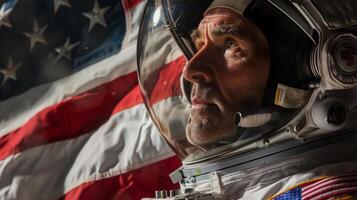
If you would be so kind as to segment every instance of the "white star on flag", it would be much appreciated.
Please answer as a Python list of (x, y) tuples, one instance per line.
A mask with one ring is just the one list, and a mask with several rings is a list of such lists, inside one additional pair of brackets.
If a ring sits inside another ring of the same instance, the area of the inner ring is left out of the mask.
[(0, 14), (0, 28), (3, 25), (11, 28), (13, 26), (10, 23), (9, 19), (10, 9), (7, 11), (5, 11), (5, 5), (3, 5), (2, 7), (1, 5)]
[(89, 29), (88, 31), (90, 32), (93, 27), (97, 24), (100, 24), (104, 26), (105, 27), (107, 26), (105, 18), (105, 14), (108, 9), (109, 11), (109, 7), (104, 8), (100, 8), (99, 4), (98, 4), (97, 0), (95, 0), (93, 8), (91, 12), (83, 13), (81, 14), (83, 15), (88, 18), (89, 18), (90, 22)]
[(46, 30), (47, 26), (48, 25), (46, 25), (42, 27), (40, 29), (36, 20), (34, 20), (34, 24), (33, 31), (32, 33), (23, 33), (30, 39), (31, 43), (31, 50), (32, 50), (35, 44), (39, 42), (44, 44), (48, 44), (47, 43), (43, 35), (45, 30)]
[(9, 58), (8, 64), (4, 69), (0, 69), (0, 73), (2, 73), (4, 75), (1, 85), (4, 85), (7, 81), (8, 80), (10, 79), (17, 80), (16, 73), (17, 68), (22, 64), (20, 63), (15, 66), (11, 58)]
[(56, 14), (58, 10), (61, 6), (65, 6), (69, 8), (71, 8), (71, 3), (70, 5), (69, 0), (53, 0), (54, 6), (54, 13)]
[(68, 37), (65, 43), (62, 47), (56, 48), (55, 50), (58, 54), (56, 58), (55, 58), (53, 63), (57, 62), (60, 58), (64, 57), (69, 60), (71, 60), (71, 53), (72, 49), (79, 45), (80, 43), (81, 42), (77, 42), (73, 44), (70, 44), (70, 40)]

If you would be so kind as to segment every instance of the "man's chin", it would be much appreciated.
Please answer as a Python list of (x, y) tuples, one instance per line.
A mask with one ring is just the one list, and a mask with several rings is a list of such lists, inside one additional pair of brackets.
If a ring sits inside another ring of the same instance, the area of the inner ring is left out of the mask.
[(211, 144), (217, 142), (215, 141), (219, 141), (219, 138), (212, 138), (212, 136), (208, 137), (209, 134), (207, 134), (207, 137), (206, 137), (199, 133), (195, 133), (189, 132), (190, 133), (186, 133), (187, 138), (190, 143), (195, 146), (202, 147), (202, 148), (207, 146)]
[(204, 148), (210, 146), (208, 147), (216, 146), (222, 144), (222, 142), (228, 138), (235, 138), (235, 127), (229, 126), (231, 125), (227, 125), (224, 127), (221, 126), (225, 123), (219, 121), (219, 120), (215, 122), (211, 122), (208, 120), (206, 121), (202, 121), (198, 122), (192, 121), (187, 125), (186, 130), (186, 136), (189, 142), (194, 145), (197, 146)]

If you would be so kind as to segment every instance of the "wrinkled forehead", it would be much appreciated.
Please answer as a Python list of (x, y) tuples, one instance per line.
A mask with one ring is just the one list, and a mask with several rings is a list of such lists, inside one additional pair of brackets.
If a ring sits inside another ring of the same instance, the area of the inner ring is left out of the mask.
[(244, 26), (248, 28), (252, 27), (251, 26), (250, 22), (241, 14), (228, 8), (216, 8), (206, 12), (204, 17), (201, 21), (198, 28), (202, 28), (206, 26), (215, 26), (227, 24), (234, 24)]

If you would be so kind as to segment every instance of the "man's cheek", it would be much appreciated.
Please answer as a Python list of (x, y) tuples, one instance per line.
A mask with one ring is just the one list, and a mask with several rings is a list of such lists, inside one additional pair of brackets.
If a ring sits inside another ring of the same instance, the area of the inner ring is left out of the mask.
[(225, 106), (233, 105), (237, 103), (239, 103), (239, 101), (237, 101), (241, 95), (242, 94), (242, 90), (246, 87), (245, 85), (246, 83), (239, 81), (240, 77), (238, 76), (234, 77), (225, 79), (225, 83), (226, 87), (222, 88), (221, 91), (222, 94), (224, 98), (227, 102), (224, 103), (226, 104)]

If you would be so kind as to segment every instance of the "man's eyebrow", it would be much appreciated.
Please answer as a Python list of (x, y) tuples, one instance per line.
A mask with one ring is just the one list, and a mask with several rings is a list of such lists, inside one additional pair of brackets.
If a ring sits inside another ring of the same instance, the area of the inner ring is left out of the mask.
[(213, 27), (212, 34), (213, 34), (217, 36), (221, 36), (226, 34), (230, 34), (234, 35), (239, 36), (245, 35), (245, 32), (238, 26), (234, 24), (226, 24), (218, 26), (214, 28)]
[[(235, 24), (224, 24), (216, 27), (210, 32), (216, 36), (221, 36), (227, 34), (231, 34), (237, 36), (243, 36), (247, 34), (245, 30), (244, 32), (243, 29), (239, 26)], [(198, 29), (194, 29), (191, 33), (190, 36), (192, 41), (194, 41), (198, 38), (200, 37), (201, 33)]]

